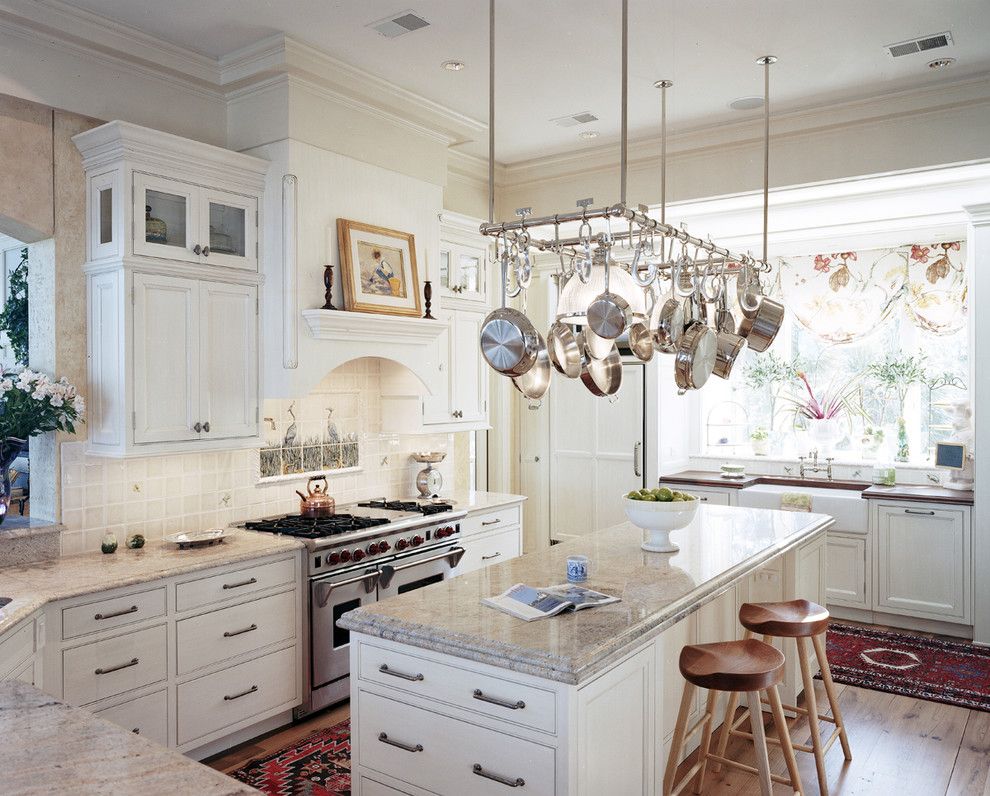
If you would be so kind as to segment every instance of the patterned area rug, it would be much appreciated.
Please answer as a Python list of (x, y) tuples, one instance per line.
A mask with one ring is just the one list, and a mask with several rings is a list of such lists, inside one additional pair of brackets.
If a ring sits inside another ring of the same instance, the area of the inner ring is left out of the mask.
[(922, 637), (900, 632), (884, 631), (832, 622), (827, 633), (827, 654), (834, 681), (840, 683), (942, 703), (990, 712), (990, 648), (979, 647), (965, 642)]
[(292, 745), (279, 750), (265, 757), (253, 760), (230, 775), (270, 796), (349, 796), (351, 789), (350, 764), (350, 738), (349, 719), (328, 728), (319, 730)]

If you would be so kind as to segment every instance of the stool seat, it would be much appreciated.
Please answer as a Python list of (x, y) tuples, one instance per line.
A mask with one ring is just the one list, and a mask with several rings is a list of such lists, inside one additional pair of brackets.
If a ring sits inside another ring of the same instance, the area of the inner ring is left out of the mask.
[(792, 601), (768, 603), (746, 603), (741, 606), (739, 612), (740, 623), (747, 629), (757, 634), (776, 637), (803, 638), (818, 636), (828, 630), (829, 612), (825, 608), (813, 602), (803, 599), (797, 599)]
[(679, 662), (680, 671), (685, 680), (699, 687), (721, 691), (750, 692), (761, 691), (783, 680), (785, 657), (778, 649), (755, 639), (744, 640), (685, 646), (681, 652)]

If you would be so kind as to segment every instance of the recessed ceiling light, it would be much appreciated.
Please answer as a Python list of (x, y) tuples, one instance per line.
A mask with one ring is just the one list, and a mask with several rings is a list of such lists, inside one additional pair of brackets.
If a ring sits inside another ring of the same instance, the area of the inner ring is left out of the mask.
[(754, 110), (762, 107), (764, 102), (763, 96), (746, 96), (735, 99), (728, 103), (728, 107), (733, 110), (742, 111)]
[(455, 72), (460, 71), (465, 68), (465, 63), (461, 61), (455, 60), (446, 60), (441, 65), (444, 70)]
[(948, 67), (956, 63), (956, 58), (940, 58), (929, 62), (928, 67), (934, 70)]
[(595, 130), (586, 130), (588, 131), (583, 131), (578, 134), (578, 137), (582, 139), (587, 140), (593, 139), (599, 137), (600, 133)]

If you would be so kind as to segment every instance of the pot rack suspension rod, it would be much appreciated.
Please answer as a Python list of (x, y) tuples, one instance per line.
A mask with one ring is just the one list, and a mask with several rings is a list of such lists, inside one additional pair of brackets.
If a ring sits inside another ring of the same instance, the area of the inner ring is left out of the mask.
[(768, 204), (769, 182), (769, 138), (770, 120), (769, 97), (770, 75), (770, 66), (778, 61), (777, 57), (772, 55), (764, 55), (756, 61), (764, 67), (764, 160), (763, 183), (763, 223), (762, 236), (763, 240), (762, 257), (763, 262), (768, 262)]
[(494, 157), (495, 147), (495, 0), (489, 0), (489, 107), (488, 188), (489, 192), (488, 201), (488, 220), (490, 224), (494, 221), (495, 201), (495, 192), (494, 177), (495, 161)]
[(660, 209), (660, 223), (666, 223), (666, 145), (667, 89), (673, 86), (673, 81), (663, 79), (655, 82), (654, 86), (661, 90), (661, 137), (660, 178), (660, 192), (661, 196)]
[(621, 64), (621, 98), (620, 167), (620, 203), (625, 205), (627, 200), (627, 172), (628, 150), (628, 0), (622, 0)]

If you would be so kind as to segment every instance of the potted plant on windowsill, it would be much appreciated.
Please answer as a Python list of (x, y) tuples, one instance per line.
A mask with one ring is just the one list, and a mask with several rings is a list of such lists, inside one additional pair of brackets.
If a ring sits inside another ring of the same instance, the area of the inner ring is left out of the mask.
[(857, 377), (852, 377), (845, 385), (829, 386), (816, 395), (805, 373), (800, 371), (797, 375), (807, 391), (807, 397), (785, 397), (791, 406), (795, 422), (802, 421), (811, 444), (818, 450), (824, 453), (831, 453), (833, 448), (843, 437), (842, 422), (847, 422), (852, 411), (858, 411), (852, 398), (858, 392)]
[(30, 437), (53, 431), (66, 431), (75, 434), (75, 423), (82, 420), (85, 410), (84, 400), (64, 377), (54, 382), (48, 375), (27, 369), (0, 373), (0, 524), (5, 518), (11, 497), (10, 466), (21, 452)]
[(754, 455), (761, 456), (767, 456), (769, 453), (769, 433), (765, 428), (757, 427), (750, 435), (751, 444)]
[(888, 396), (892, 393), (896, 396), (898, 409), (897, 423), (897, 444), (895, 461), (908, 462), (910, 458), (910, 449), (905, 417), (905, 408), (908, 390), (913, 384), (926, 382), (925, 356), (904, 355), (902, 356), (889, 356), (882, 361), (871, 364), (868, 373), (884, 393), (884, 404)]

